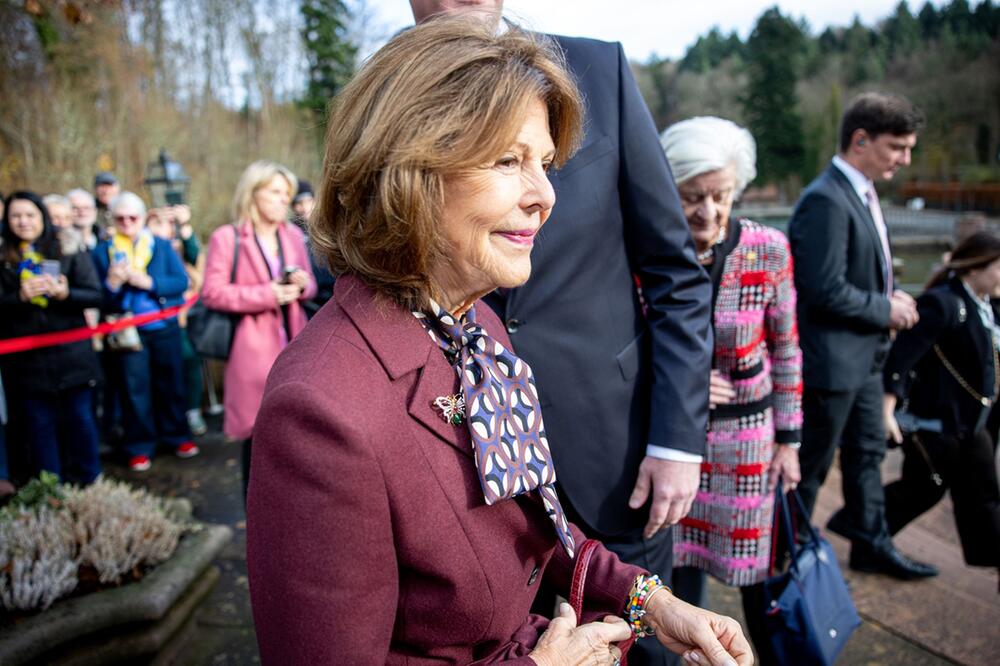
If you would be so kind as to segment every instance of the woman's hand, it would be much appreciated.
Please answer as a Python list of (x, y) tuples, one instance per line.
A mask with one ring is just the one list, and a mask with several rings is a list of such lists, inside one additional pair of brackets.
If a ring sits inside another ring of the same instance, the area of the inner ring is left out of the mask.
[(668, 589), (660, 589), (648, 598), (645, 605), (647, 612), (645, 619), (654, 630), (659, 641), (670, 650), (683, 656), (687, 661), (704, 666), (749, 666), (754, 663), (751, 648), (743, 633), (741, 627), (735, 620), (698, 608), (678, 599)]
[(535, 648), (529, 655), (539, 666), (613, 665), (621, 658), (620, 650), (611, 644), (626, 640), (631, 636), (632, 632), (627, 623), (621, 618), (609, 615), (601, 622), (594, 622), (577, 626), (575, 614), (571, 606), (566, 603), (561, 603), (557, 617), (552, 620), (547, 630), (541, 635)]
[(60, 275), (57, 277), (53, 277), (49, 276), (50, 286), (48, 292), (50, 297), (58, 301), (63, 301), (68, 297), (69, 293), (68, 281), (65, 275)]
[(295, 284), (284, 284), (279, 281), (273, 281), (270, 283), (278, 305), (284, 305), (297, 300), (302, 290)]
[(897, 444), (902, 444), (903, 438), (902, 433), (894, 414), (897, 403), (897, 398), (895, 394), (889, 393), (883, 394), (883, 420), (886, 436)]
[(110, 288), (115, 291), (119, 289), (128, 281), (129, 271), (127, 264), (123, 263), (115, 263), (108, 268), (107, 283)]
[(38, 296), (42, 296), (47, 294), (50, 286), (50, 278), (47, 276), (37, 276), (29, 279), (21, 283), (20, 287), (19, 296), (22, 301), (27, 302)]
[(801, 479), (801, 475), (798, 454), (797, 450), (785, 445), (776, 444), (774, 452), (768, 473), (768, 492), (773, 493), (777, 484), (778, 479), (782, 478), (782, 489), (784, 493), (796, 488)]
[(153, 286), (153, 279), (147, 274), (139, 272), (128, 270), (127, 275), (127, 283), (137, 289), (148, 291), (152, 290)]
[(714, 409), (718, 405), (728, 404), (737, 396), (732, 383), (721, 375), (717, 370), (711, 370), (710, 377), (710, 384), (709, 405), (710, 409)]
[(289, 283), (299, 287), (299, 289), (303, 291), (308, 287), (309, 281), (309, 275), (305, 270), (297, 269), (294, 272), (290, 273), (288, 277)]

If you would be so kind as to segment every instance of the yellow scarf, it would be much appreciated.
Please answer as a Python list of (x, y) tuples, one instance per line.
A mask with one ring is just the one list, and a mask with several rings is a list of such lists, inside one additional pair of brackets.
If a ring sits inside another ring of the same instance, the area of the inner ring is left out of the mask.
[[(21, 255), (22, 258), (18, 266), (20, 282), (24, 283), (33, 278), (38, 277), (41, 273), (41, 267), (45, 257), (33, 249), (33, 245), (28, 242), (22, 241), (20, 245)], [(47, 307), (48, 303), (48, 298), (44, 295), (39, 295), (30, 299), (30, 303), (43, 308)]]
[(108, 248), (110, 264), (118, 263), (124, 257), (125, 261), (133, 271), (146, 274), (147, 267), (152, 258), (154, 245), (154, 237), (148, 229), (143, 229), (134, 241), (123, 234), (115, 233)]

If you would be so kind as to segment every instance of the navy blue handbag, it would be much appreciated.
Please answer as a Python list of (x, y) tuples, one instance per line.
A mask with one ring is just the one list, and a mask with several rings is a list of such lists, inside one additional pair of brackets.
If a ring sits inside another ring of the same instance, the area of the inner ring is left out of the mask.
[(798, 492), (791, 491), (801, 515), (808, 526), (809, 540), (796, 546), (792, 517), (787, 496), (782, 492), (780, 481), (777, 488), (775, 534), (783, 526), (791, 557), (790, 566), (785, 573), (768, 578), (764, 583), (765, 621), (777, 661), (781, 664), (808, 666), (816, 665), (831, 666), (853, 632), (861, 623), (831, 547), (808, 521), (808, 516)]

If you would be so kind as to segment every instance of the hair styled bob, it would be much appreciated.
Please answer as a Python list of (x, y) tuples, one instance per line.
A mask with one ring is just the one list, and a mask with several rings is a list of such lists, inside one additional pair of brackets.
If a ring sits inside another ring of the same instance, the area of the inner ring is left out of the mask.
[(751, 132), (731, 121), (713, 116), (698, 116), (673, 124), (661, 134), (661, 144), (677, 184), (681, 184), (697, 176), (732, 166), (735, 174), (735, 187), (734, 198), (738, 199), (746, 187), (756, 176), (756, 145)]
[(556, 150), (554, 166), (562, 166), (577, 147), (582, 129), (582, 101), (559, 52), (552, 42), (514, 26), (499, 36), (490, 22), (462, 14), (436, 17), (399, 35), (374, 54), (333, 102), (328, 125), (324, 171), (317, 208), (310, 219), (310, 233), (317, 255), (325, 258), (334, 274), (353, 273), (384, 296), (407, 308), (423, 308), (432, 292), (431, 269), (444, 255), (439, 231), (445, 178), (493, 161), (514, 143), (532, 102), (539, 100), (547, 107), (549, 127)]
[(259, 189), (267, 185), (277, 175), (281, 176), (289, 183), (289, 201), (296, 191), (298, 186), (298, 180), (292, 171), (280, 164), (265, 160), (259, 160), (252, 163), (244, 170), (237, 185), (232, 204), (232, 222), (241, 223), (248, 220), (256, 223), (260, 222), (259, 215), (253, 200), (254, 193)]

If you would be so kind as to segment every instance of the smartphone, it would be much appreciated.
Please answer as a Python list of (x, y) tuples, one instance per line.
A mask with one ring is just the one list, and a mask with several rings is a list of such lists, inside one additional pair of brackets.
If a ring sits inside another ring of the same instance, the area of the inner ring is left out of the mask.
[(282, 284), (291, 284), (291, 275), (300, 269), (295, 266), (292, 265), (284, 267), (283, 271), (282, 280)]
[(44, 260), (41, 264), (40, 271), (40, 275), (47, 275), (57, 279), (61, 272), (60, 262), (56, 260)]

